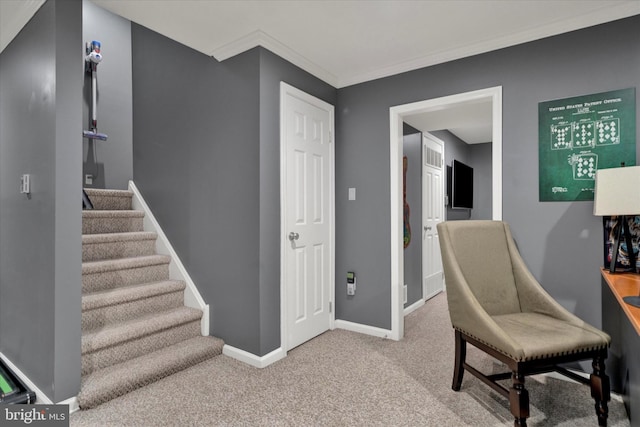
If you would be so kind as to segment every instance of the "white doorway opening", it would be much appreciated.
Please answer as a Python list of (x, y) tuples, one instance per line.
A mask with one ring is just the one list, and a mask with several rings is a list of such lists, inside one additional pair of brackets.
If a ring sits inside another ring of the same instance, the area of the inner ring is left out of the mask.
[(490, 88), (396, 106), (390, 108), (390, 173), (391, 245), (391, 339), (400, 340), (404, 335), (404, 298), (403, 219), (402, 186), (403, 180), (402, 169), (403, 147), (403, 119), (408, 116), (433, 112), (447, 108), (453, 108), (467, 104), (490, 101), (492, 110), (492, 220), (502, 220), (502, 86)]

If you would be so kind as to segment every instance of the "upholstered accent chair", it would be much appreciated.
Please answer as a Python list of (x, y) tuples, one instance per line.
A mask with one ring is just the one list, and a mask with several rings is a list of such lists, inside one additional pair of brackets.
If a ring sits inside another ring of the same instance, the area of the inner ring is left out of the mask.
[[(590, 386), (599, 425), (606, 426), (610, 396), (609, 379), (605, 372), (605, 364), (610, 338), (607, 334), (589, 325), (566, 310), (547, 293), (528, 270), (516, 247), (508, 225), (500, 221), (448, 221), (438, 225), (450, 317), (455, 333), (455, 362), (452, 389), (460, 391), (465, 370), (478, 378), (509, 400), (510, 410), (515, 418), (514, 426), (526, 426), (526, 420), (529, 416), (529, 397), (525, 385), (525, 376), (554, 371)], [(511, 372), (485, 375), (465, 362), (467, 342), (505, 364)], [(592, 361), (593, 372), (588, 379), (557, 365), (588, 359)], [(510, 390), (496, 382), (510, 377), (512, 381)]]

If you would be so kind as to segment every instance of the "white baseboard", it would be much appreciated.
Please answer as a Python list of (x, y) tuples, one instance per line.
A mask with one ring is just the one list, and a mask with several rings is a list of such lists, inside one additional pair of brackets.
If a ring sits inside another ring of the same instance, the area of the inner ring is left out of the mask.
[(351, 331), (382, 338), (390, 338), (392, 331), (384, 329), (362, 324), (352, 322), (343, 320), (335, 320), (335, 327), (338, 329), (342, 329)]
[(421, 307), (426, 303), (423, 299), (419, 299), (419, 300), (409, 306), (405, 308), (404, 309), (404, 317)]
[[(225, 343), (222, 353), (227, 356), (248, 364), (257, 368), (264, 368), (286, 357), (287, 353), (280, 347), (263, 356), (259, 356), (226, 344)], [(383, 338), (388, 338), (392, 331), (342, 320), (336, 320), (334, 326), (338, 329), (342, 329)]]
[(248, 352), (229, 345), (225, 344), (223, 348), (223, 354), (227, 356), (248, 364), (257, 368), (264, 368), (287, 356), (282, 348), (278, 348), (263, 356), (258, 356)]
[(73, 397), (60, 402), (58, 402), (58, 404), (63, 405), (68, 405), (69, 407), (69, 414), (71, 414), (75, 412), (80, 410), (77, 400), (76, 396)]
[(24, 373), (3, 354), (0, 351), (0, 357), (4, 363), (8, 366), (10, 370), (18, 376), (20, 380), (24, 382), (27, 387), (36, 393), (36, 404), (53, 404), (52, 400), (47, 397)]

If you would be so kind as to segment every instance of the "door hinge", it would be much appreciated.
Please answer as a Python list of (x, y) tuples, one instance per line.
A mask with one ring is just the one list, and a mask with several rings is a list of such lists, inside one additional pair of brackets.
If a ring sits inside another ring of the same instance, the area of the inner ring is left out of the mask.
[(329, 302), (329, 313), (332, 313), (332, 302)]
[(333, 143), (333, 134), (330, 130), (329, 133), (329, 143)]

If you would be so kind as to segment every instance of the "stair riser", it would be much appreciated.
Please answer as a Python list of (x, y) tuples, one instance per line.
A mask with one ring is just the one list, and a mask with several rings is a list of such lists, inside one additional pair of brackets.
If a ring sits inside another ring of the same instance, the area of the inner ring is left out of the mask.
[(76, 400), (82, 409), (93, 407), (220, 354), (224, 343), (219, 339), (201, 336), (202, 311), (184, 306), (185, 282), (176, 280), (168, 280), (170, 257), (157, 254), (155, 247), (157, 234), (152, 232), (144, 232), (144, 212), (132, 209), (132, 191), (85, 189), (95, 209), (83, 210), (82, 291), (82, 325), (81, 388)]
[(169, 278), (169, 264), (161, 264), (149, 266), (91, 274), (84, 274), (82, 278), (82, 292), (85, 293), (117, 288), (123, 286), (168, 280)]
[[(159, 380), (221, 354), (223, 345), (223, 341), (208, 337), (199, 337), (192, 340), (178, 343), (179, 348), (169, 348), (173, 356), (151, 354), (143, 356), (138, 364), (134, 364), (130, 367), (117, 368), (104, 375), (97, 372), (97, 377), (83, 377), (81, 390), (77, 397), (77, 401), (81, 409), (89, 409)], [(194, 340), (198, 340), (198, 345), (194, 345)]]
[(139, 218), (83, 218), (82, 225), (82, 234), (93, 234), (110, 233), (143, 231), (143, 218)]
[(82, 376), (86, 375), (97, 369), (100, 369), (138, 357), (191, 338), (201, 335), (200, 320), (198, 320), (174, 327), (163, 331), (125, 342), (93, 352), (82, 355)]
[(129, 320), (149, 314), (180, 307), (184, 304), (184, 291), (174, 292), (122, 303), (90, 310), (86, 310), (82, 312), (82, 319), (81, 323), (83, 332), (87, 332), (114, 323)]
[(91, 195), (90, 198), (91, 201), (95, 210), (128, 210), (132, 209), (132, 197), (105, 196), (97, 195)]
[(82, 251), (82, 262), (132, 257), (139, 256), (151, 255), (155, 254), (155, 240), (137, 240), (133, 241), (126, 241), (86, 244), (83, 244)]

